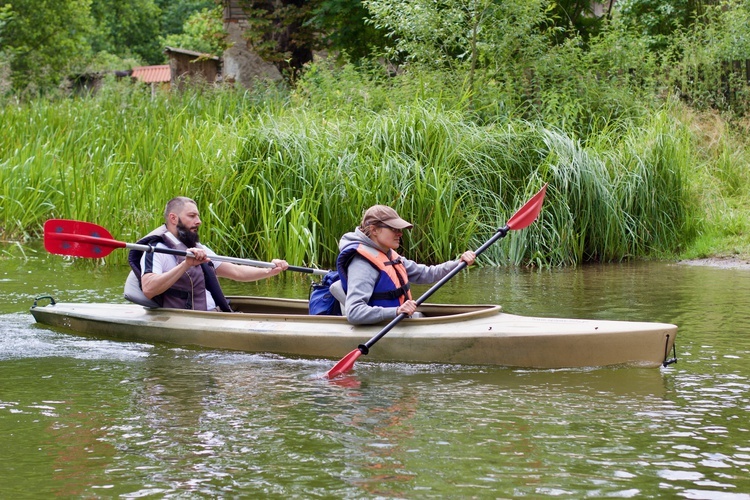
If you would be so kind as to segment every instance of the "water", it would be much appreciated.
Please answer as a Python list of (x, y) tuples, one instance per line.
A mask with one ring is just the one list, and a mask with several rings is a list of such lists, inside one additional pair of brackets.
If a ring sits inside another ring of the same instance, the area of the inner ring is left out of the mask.
[[(48, 293), (63, 301), (119, 301), (126, 268), (87, 268), (34, 249), (0, 246), (0, 447), (0, 497), (174, 498), (211, 497), (324, 498), (606, 498), (750, 499), (750, 314), (750, 272), (658, 263), (615, 265), (535, 273), (481, 268), (458, 276), (432, 297), (435, 302), (500, 303), (509, 312), (528, 315), (664, 321), (678, 324), (678, 364), (662, 369), (612, 368), (561, 370), (528, 370), (470, 366), (370, 363), (362, 357), (353, 372), (335, 383), (317, 377), (337, 360), (295, 360), (276, 356), (96, 340), (58, 332), (36, 325), (27, 310), (36, 296)], [(255, 284), (226, 284), (230, 293), (305, 297), (308, 276)]]

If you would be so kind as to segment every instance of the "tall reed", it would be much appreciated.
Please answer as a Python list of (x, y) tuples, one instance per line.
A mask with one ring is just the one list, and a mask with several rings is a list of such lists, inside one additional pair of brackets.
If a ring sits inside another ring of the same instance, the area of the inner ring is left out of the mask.
[[(547, 266), (573, 265), (590, 260), (616, 260), (674, 248), (689, 232), (689, 196), (682, 173), (691, 163), (685, 153), (690, 138), (670, 121), (666, 110), (639, 128), (624, 127), (607, 136), (589, 138), (584, 144), (560, 130), (508, 117), (478, 123), (462, 103), (432, 98), (389, 104), (386, 96), (379, 96), (378, 110), (365, 107), (322, 108), (272, 87), (249, 92), (201, 90), (159, 94), (152, 99), (143, 89), (112, 86), (96, 97), (4, 105), (0, 110), (4, 133), (0, 138), (1, 228), (4, 239), (38, 235), (46, 218), (61, 217), (92, 221), (109, 228), (117, 239), (134, 241), (161, 223), (163, 205), (174, 195), (195, 197), (203, 216), (202, 238), (219, 253), (261, 259), (284, 258), (293, 264), (329, 267), (334, 263), (339, 236), (355, 227), (368, 205), (388, 204), (416, 226), (405, 236), (403, 253), (416, 260), (431, 263), (451, 259), (485, 241), (545, 182), (551, 183), (540, 221), (485, 252), (484, 263)], [(125, 252), (110, 257), (115, 262), (125, 262)]]

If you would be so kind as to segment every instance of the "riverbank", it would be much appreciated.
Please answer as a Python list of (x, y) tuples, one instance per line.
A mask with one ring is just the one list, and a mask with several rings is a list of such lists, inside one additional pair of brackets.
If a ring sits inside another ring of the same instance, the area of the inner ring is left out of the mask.
[(716, 256), (718, 257), (713, 257), (697, 259), (689, 259), (677, 261), (680, 264), (694, 266), (707, 266), (728, 269), (735, 269), (750, 270), (750, 257), (746, 256)]

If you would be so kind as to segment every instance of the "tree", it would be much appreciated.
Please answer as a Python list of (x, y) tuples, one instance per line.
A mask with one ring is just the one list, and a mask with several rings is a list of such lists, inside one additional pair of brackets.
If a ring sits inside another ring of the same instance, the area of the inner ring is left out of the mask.
[(44, 91), (54, 87), (73, 69), (81, 66), (91, 53), (88, 37), (92, 33), (93, 25), (90, 15), (90, 0), (58, 0), (54, 2), (41, 2), (34, 0), (14, 0), (9, 9), (6, 4), (4, 12), (4, 26), (0, 35), (2, 43), (0, 50), (8, 61), (10, 68), (12, 86), (15, 91), (34, 90)]
[(249, 27), (245, 32), (245, 36), (253, 49), (261, 58), (275, 65), (279, 71), (293, 80), (297, 72), (308, 62), (312, 61), (315, 35), (308, 22), (312, 16), (311, 2), (306, 0), (243, 0), (242, 5), (243, 10), (247, 16)]
[[(10, 79), (12, 91), (46, 91), (58, 85), (73, 73), (83, 71), (98, 71), (141, 64), (156, 64), (164, 62), (164, 37), (170, 33), (181, 33), (185, 29), (189, 38), (206, 40), (210, 46), (195, 48), (215, 53), (223, 38), (221, 18), (218, 10), (210, 10), (197, 14), (184, 23), (192, 14), (208, 7), (220, 8), (215, 0), (32, 0), (0, 0), (0, 86)], [(179, 21), (178, 28), (172, 25)], [(162, 13), (161, 5), (167, 9)]]
[(697, 15), (701, 15), (704, 3), (712, 3), (699, 0), (620, 0), (615, 4), (618, 12), (626, 25), (639, 28), (648, 39), (652, 49), (659, 50), (665, 49), (669, 43), (669, 39), (675, 30), (688, 28), (694, 21)]
[(223, 9), (220, 5), (209, 9), (205, 9), (191, 15), (185, 22), (184, 27), (181, 33), (167, 35), (163, 40), (162, 45), (181, 48), (220, 56), (226, 48), (226, 34), (223, 27)]
[(161, 11), (161, 34), (166, 37), (172, 34), (179, 34), (184, 32), (184, 26), (193, 15), (206, 9), (211, 9), (221, 3), (216, 0), (154, 0)]
[(135, 56), (149, 64), (161, 64), (165, 59), (159, 37), (161, 33), (161, 11), (153, 0), (93, 0), (91, 7), (91, 15), (96, 26), (95, 32), (91, 39), (92, 48), (95, 53), (103, 51), (122, 57)]
[(404, 56), (407, 60), (434, 67), (454, 67), (464, 65), (473, 59), (486, 63), (490, 59), (511, 57), (528, 42), (530, 34), (536, 32), (538, 24), (543, 20), (543, 0), (517, 0), (500, 2), (493, 0), (364, 0), (364, 4), (370, 13), (376, 26), (386, 31), (392, 42), (388, 55), (396, 58)]
[[(591, 36), (595, 36), (599, 33), (602, 26), (603, 20), (609, 16), (609, 12), (605, 15), (601, 17), (597, 17), (594, 13), (593, 4), (590, 0), (558, 0), (550, 4), (549, 23), (550, 28), (554, 27), (562, 29), (555, 31), (555, 40), (558, 44), (562, 43), (566, 40), (576, 36), (580, 36), (582, 40), (587, 41)], [(610, 10), (613, 2), (610, 0), (608, 3)]]
[(353, 61), (365, 60), (375, 54), (382, 52), (388, 41), (383, 31), (375, 27), (373, 23), (369, 21), (369, 13), (361, 0), (319, 0), (313, 5), (311, 23), (319, 37), (319, 45), (315, 48), (323, 48), (335, 53), (344, 54)]
[(545, 0), (510, 0), (501, 2), (494, 0), (363, 0), (377, 28), (384, 29), (393, 44), (387, 48), (386, 57), (436, 69), (469, 70), (469, 89), (473, 91), (476, 70), (483, 69), (493, 78), (512, 70), (513, 63), (534, 60), (546, 48), (546, 41), (539, 27), (545, 20)]
[(381, 50), (386, 42), (385, 33), (368, 20), (369, 15), (362, 0), (243, 0), (242, 5), (250, 25), (245, 34), (253, 50), (262, 58), (276, 65), (279, 70), (292, 78), (308, 62), (312, 60), (314, 50), (325, 50), (357, 60), (366, 58)]

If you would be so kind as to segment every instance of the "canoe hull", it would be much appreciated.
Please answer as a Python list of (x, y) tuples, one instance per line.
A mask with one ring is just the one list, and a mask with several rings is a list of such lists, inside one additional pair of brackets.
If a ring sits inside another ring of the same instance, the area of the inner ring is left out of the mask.
[[(536, 368), (558, 368), (619, 365), (661, 366), (673, 348), (677, 330), (675, 325), (659, 323), (525, 317), (503, 313), (499, 306), (461, 306), (426, 304), (420, 309), (439, 311), (442, 315), (402, 321), (372, 348), (366, 359), (382, 361), (493, 365)], [(351, 326), (345, 318), (298, 314), (307, 308), (305, 300), (234, 297), (231, 304), (252, 304), (255, 310), (266, 309), (271, 313), (250, 312), (243, 314), (198, 312), (163, 309), (149, 309), (133, 304), (87, 304), (57, 303), (30, 309), (38, 323), (98, 338), (212, 348), (318, 358), (338, 359), (379, 332), (383, 325)]]

